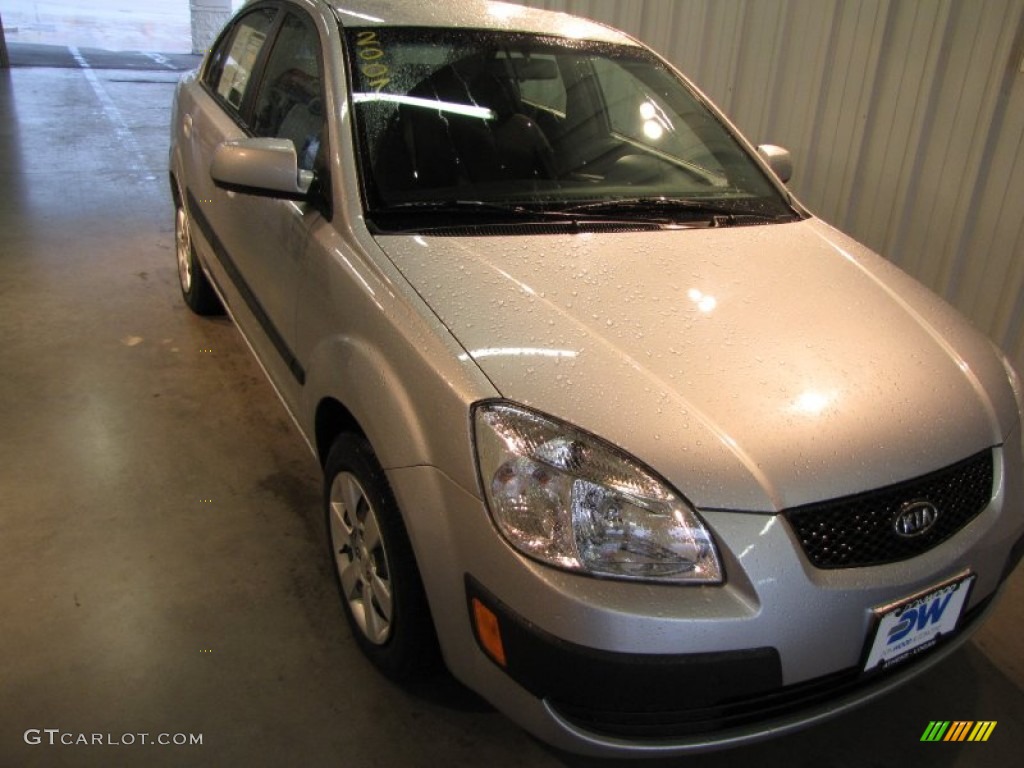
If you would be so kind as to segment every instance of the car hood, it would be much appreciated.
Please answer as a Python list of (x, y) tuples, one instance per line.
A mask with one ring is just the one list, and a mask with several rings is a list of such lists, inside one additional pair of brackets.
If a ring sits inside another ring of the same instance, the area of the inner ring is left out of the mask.
[(562, 418), (624, 448), (668, 479), (698, 508), (769, 512), (891, 484), (942, 467), (1002, 441), (1019, 418), (1006, 374), (989, 341), (968, 326), (950, 307), (885, 260), (818, 220), (787, 224), (646, 232), (521, 235), (508, 237), (378, 236), (379, 244), (465, 349), (463, 364), (477, 364), (504, 397)]

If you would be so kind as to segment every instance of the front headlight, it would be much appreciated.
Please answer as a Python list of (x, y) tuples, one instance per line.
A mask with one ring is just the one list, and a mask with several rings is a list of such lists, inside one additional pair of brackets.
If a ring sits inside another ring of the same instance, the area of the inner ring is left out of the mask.
[(496, 526), (510, 543), (522, 553), (549, 564), (601, 576), (664, 582), (713, 584), (722, 582), (722, 569), (710, 534), (693, 509), (671, 488), (633, 458), (587, 433), (527, 409), (504, 403), (489, 403), (478, 406), (474, 413), (477, 460), (486, 501)]

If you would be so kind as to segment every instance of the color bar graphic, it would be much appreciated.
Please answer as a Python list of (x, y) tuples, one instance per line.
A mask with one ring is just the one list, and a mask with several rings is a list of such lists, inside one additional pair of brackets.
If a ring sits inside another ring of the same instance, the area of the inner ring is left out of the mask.
[(978, 721), (968, 738), (968, 741), (987, 741), (998, 721)]
[(988, 740), (995, 728), (997, 721), (930, 721), (921, 737), (921, 741), (938, 742), (936, 741), (957, 742), (969, 741), (982, 742)]
[(963, 741), (966, 737), (974, 723), (971, 721), (954, 721), (951, 725), (943, 741)]
[(931, 721), (922, 736), (920, 741), (940, 741), (945, 734), (950, 724), (949, 721)]

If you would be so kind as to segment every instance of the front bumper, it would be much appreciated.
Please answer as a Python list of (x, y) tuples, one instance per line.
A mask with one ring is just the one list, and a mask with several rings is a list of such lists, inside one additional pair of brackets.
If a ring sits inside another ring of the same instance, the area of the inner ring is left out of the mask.
[(964, 642), (992, 602), (992, 595), (963, 616), (956, 636), (943, 639), (938, 646), (893, 670), (864, 673), (856, 666), (816, 679), (787, 686), (782, 683), (780, 656), (775, 648), (753, 648), (743, 651), (670, 655), (632, 654), (601, 651), (565, 642), (534, 627), (484, 590), (472, 577), (466, 577), (469, 600), (478, 600), (494, 613), (501, 628), (506, 671), (513, 680), (544, 703), (552, 717), (581, 738), (597, 742), (613, 739), (643, 744), (689, 744), (706, 747), (741, 740), (741, 734), (758, 734), (767, 722), (796, 727), (819, 714), (833, 713), (836, 700), (855, 702), (892, 687), (937, 661), (932, 655), (945, 656)]
[[(908, 561), (864, 568), (820, 570), (807, 563), (788, 524), (779, 516), (702, 512), (720, 545), (728, 583), (712, 587), (663, 586), (594, 579), (540, 565), (515, 553), (494, 529), (482, 502), (431, 467), (390, 470), (388, 475), (409, 525), (444, 655), (452, 673), (537, 737), (566, 750), (593, 755), (668, 755), (747, 743), (814, 723), (881, 695), (938, 662), (966, 640), (1024, 548), (1021, 475), (1002, 468), (1021, 465), (1019, 445), (996, 450), (995, 496), (991, 505), (954, 537)], [(958, 632), (928, 652), (883, 673), (861, 673), (866, 643), (874, 630), (876, 608), (917, 593), (967, 570), (977, 576)], [(477, 641), (468, 604), (475, 596), (497, 616), (508, 658), (507, 669), (496, 664)]]

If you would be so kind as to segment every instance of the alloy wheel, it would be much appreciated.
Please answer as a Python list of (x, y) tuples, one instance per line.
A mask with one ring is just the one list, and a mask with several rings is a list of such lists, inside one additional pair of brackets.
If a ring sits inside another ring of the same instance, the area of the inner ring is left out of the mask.
[(375, 645), (384, 645), (391, 636), (394, 611), (391, 571), (377, 516), (362, 486), (353, 474), (341, 471), (334, 479), (330, 493), (330, 532), (335, 562), (344, 598), (358, 627), (366, 638)]
[(187, 295), (191, 289), (193, 280), (191, 251), (192, 251), (189, 223), (186, 212), (183, 207), (178, 207), (176, 212), (175, 231), (176, 248), (179, 278), (182, 289)]

